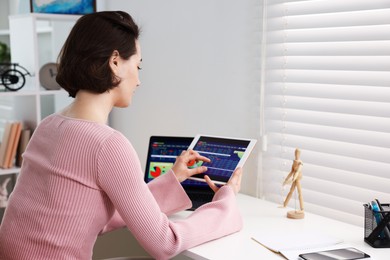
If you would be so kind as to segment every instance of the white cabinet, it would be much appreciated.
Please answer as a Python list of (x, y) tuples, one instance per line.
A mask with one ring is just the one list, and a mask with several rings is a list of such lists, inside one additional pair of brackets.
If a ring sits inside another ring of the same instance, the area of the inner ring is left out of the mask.
[[(62, 90), (47, 90), (40, 85), (39, 72), (40, 68), (45, 64), (51, 62), (55, 62), (64, 42), (75, 22), (81, 16), (75, 15), (42, 14), (34, 13), (28, 14), (9, 16), (9, 36), (11, 52), (11, 63), (17, 63), (27, 69), (33, 76), (25, 75), (26, 83), (19, 91), (6, 91), (4, 86), (0, 85), (0, 106), (7, 103), (9, 107), (9, 114), (3, 113), (0, 116), (0, 123), (9, 120), (14, 120), (23, 121), (24, 127), (34, 130), (39, 122), (45, 117), (50, 114), (56, 112), (73, 100), (67, 96), (66, 92)], [(15, 168), (10, 170), (0, 169), (0, 175), (19, 171)]]

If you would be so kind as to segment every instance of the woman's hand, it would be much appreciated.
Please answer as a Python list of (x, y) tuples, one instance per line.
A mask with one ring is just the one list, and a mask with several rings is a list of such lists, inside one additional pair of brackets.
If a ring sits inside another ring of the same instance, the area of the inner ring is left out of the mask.
[(176, 176), (179, 181), (180, 182), (181, 182), (194, 175), (206, 172), (207, 171), (207, 167), (203, 166), (192, 168), (188, 168), (189, 163), (195, 161), (200, 161), (211, 162), (209, 161), (211, 160), (206, 157), (202, 156), (198, 153), (192, 150), (186, 150), (188, 151), (183, 151), (180, 156), (177, 157), (175, 163), (172, 168), (172, 169)]
[[(241, 186), (242, 172), (242, 168), (237, 168), (233, 173), (226, 185), (231, 187), (233, 190), (236, 195), (240, 190)], [(205, 175), (204, 178), (205, 180), (213, 191), (216, 192), (220, 189), (219, 188), (215, 183), (213, 183), (209, 177), (210, 176)]]

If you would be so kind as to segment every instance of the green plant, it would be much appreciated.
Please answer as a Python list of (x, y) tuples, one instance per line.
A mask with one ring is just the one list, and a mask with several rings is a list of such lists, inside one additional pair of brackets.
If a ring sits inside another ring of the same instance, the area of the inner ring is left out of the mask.
[(0, 63), (3, 62), (9, 62), (10, 60), (10, 50), (6, 43), (0, 42)]

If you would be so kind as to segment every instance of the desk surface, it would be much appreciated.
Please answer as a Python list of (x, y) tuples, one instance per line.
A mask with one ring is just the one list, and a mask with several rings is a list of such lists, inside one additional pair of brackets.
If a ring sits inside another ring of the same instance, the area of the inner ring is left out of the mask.
[[(347, 244), (363, 251), (370, 255), (372, 259), (389, 259), (390, 249), (379, 249), (373, 248), (364, 242), (364, 228), (305, 212), (305, 219), (296, 220), (286, 218), (287, 211), (292, 209), (280, 208), (277, 204), (255, 198), (247, 195), (239, 194), (237, 198), (244, 221), (244, 227), (240, 232), (203, 244), (185, 251), (182, 254), (193, 259), (210, 259), (214, 260), (221, 259), (250, 259), (265, 259), (269, 260), (276, 259), (285, 259), (281, 255), (275, 254), (251, 239), (254, 234), (262, 231), (267, 232), (284, 232), (297, 232), (317, 230), (318, 232), (342, 239)], [(191, 212), (182, 212), (172, 217), (175, 218), (182, 218), (188, 216)]]

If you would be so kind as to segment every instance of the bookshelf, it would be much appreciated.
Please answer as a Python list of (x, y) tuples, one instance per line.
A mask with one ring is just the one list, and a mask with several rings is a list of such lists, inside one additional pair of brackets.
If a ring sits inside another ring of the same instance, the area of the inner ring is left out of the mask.
[[(4, 37), (9, 37), (11, 53), (11, 62), (19, 64), (28, 70), (32, 76), (26, 75), (26, 83), (19, 91), (6, 91), (4, 86), (0, 85), (0, 107), (3, 103), (7, 104), (8, 112), (0, 114), (0, 121), (3, 125), (8, 121), (21, 121), (23, 124), (23, 128), (34, 130), (41, 120), (50, 114), (56, 112), (68, 104), (73, 100), (67, 96), (66, 92), (62, 90), (47, 90), (41, 86), (39, 76), (39, 71), (42, 66), (50, 62), (56, 62), (60, 50), (76, 20), (81, 16), (77, 15), (45, 14), (33, 13), (8, 16), (9, 29), (2, 29), (0, 32)], [(0, 176), (19, 172), (19, 167), (13, 167), (10, 169), (0, 169)]]

